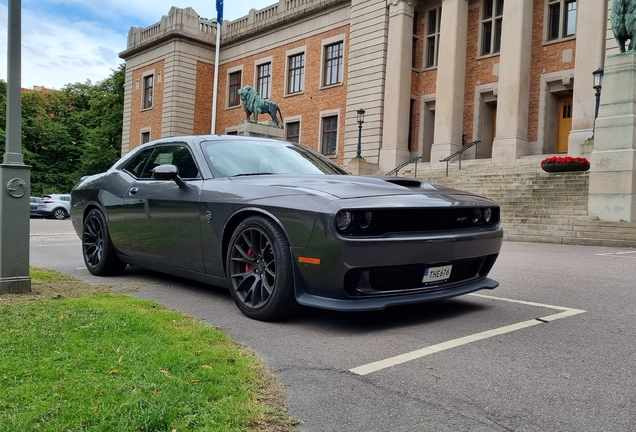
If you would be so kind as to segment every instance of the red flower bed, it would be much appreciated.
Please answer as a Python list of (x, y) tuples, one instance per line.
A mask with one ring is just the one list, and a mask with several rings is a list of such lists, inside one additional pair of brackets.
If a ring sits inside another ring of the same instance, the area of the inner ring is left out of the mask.
[(556, 156), (546, 158), (541, 161), (541, 166), (547, 165), (558, 164), (572, 164), (589, 165), (589, 161), (583, 157), (576, 157), (566, 156), (564, 157)]

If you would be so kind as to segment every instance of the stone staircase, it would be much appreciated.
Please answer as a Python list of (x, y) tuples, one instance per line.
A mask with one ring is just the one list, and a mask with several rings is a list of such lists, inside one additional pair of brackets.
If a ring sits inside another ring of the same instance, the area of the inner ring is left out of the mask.
[[(457, 161), (450, 164), (447, 177), (445, 167), (432, 168), (425, 164), (417, 164), (417, 178), (428, 182), (471, 192), (493, 199), (501, 206), (501, 216), (505, 240), (514, 241), (619, 247), (636, 247), (636, 222), (604, 222), (588, 215), (588, 202), (589, 172), (546, 173), (540, 167), (540, 161), (546, 156), (530, 156), (519, 160), (512, 166), (493, 166), (490, 160), (464, 160), (460, 171)], [(408, 165), (400, 171), (399, 176), (414, 177), (415, 165)]]

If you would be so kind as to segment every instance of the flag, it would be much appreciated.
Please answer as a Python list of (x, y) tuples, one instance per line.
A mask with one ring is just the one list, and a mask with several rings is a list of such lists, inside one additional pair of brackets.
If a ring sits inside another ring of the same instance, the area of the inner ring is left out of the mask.
[(224, 0), (216, 0), (217, 20), (218, 24), (221, 25), (222, 25), (223, 21), (223, 6)]

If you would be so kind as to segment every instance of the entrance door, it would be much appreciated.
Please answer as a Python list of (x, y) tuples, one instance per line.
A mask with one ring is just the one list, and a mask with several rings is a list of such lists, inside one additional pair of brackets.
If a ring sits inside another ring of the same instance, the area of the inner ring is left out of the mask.
[(573, 100), (572, 96), (560, 97), (559, 108), (559, 117), (557, 153), (567, 153), (568, 149), (568, 142), (569, 134), (572, 128), (572, 106)]

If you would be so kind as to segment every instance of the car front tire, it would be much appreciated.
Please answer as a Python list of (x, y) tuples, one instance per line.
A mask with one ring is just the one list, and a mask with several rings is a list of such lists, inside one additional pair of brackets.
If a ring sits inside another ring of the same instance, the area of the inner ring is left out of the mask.
[(85, 264), (90, 273), (97, 276), (107, 276), (121, 274), (127, 265), (120, 261), (115, 252), (114, 247), (111, 241), (107, 224), (103, 213), (97, 209), (92, 209), (88, 214), (84, 222), (82, 237), (82, 251)]
[(234, 232), (230, 241), (227, 258), (227, 276), (232, 296), (236, 304), (243, 314), (253, 319), (264, 321), (270, 321), (280, 319), (291, 315), (298, 307), (295, 297), (294, 290), (291, 253), (288, 241), (282, 229), (271, 220), (260, 216), (252, 216), (241, 222)]

